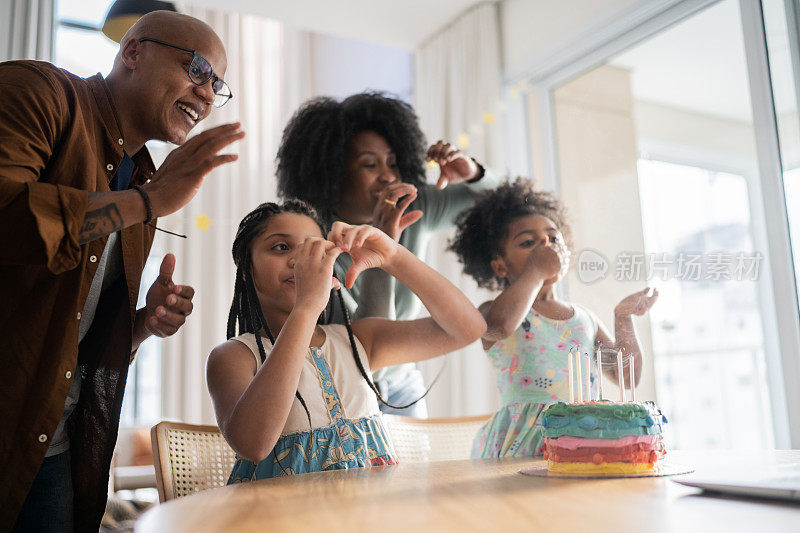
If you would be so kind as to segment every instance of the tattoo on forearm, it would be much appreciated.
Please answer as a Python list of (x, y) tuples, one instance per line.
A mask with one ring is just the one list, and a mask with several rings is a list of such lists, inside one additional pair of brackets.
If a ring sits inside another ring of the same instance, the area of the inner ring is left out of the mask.
[(79, 234), (79, 242), (82, 244), (97, 239), (115, 232), (123, 228), (123, 220), (120, 212), (115, 203), (112, 202), (104, 206), (99, 209), (87, 212), (84, 219), (84, 223)]

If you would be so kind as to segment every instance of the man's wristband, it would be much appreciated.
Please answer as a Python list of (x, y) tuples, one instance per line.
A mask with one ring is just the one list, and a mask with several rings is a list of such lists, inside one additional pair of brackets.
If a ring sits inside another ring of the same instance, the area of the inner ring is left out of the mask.
[(148, 193), (144, 190), (142, 186), (138, 185), (133, 185), (133, 189), (135, 189), (141, 196), (144, 202), (145, 206), (146, 214), (146, 218), (143, 223), (146, 225), (152, 221), (153, 217), (153, 213), (152, 204)]

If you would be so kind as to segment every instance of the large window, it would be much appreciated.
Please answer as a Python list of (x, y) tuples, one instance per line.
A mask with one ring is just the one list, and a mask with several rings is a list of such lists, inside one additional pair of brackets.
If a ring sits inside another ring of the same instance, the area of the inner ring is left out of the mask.
[[(791, 228), (791, 240), (792, 246), (795, 256), (794, 264), (797, 278), (800, 279), (800, 167), (795, 167), (785, 170), (783, 175), (787, 206)], [(800, 290), (800, 283), (797, 288)], [(800, 291), (797, 296), (800, 297)]]
[[(138, 351), (134, 362), (129, 369), (128, 377), (120, 422), (120, 426), (152, 426), (162, 418), (161, 399), (161, 339), (153, 336), (143, 342)], [(158, 276), (161, 262), (163, 258), (154, 250), (148, 258), (142, 276), (137, 309), (144, 306), (147, 291)]]
[(106, 75), (110, 72), (118, 46), (103, 35), (100, 31), (105, 13), (111, 4), (111, 0), (58, 0), (56, 10), (55, 45), (54, 64), (84, 78), (99, 73)]
[(747, 183), (744, 176), (641, 158), (638, 164), (639, 189), (642, 207), (646, 256), (666, 256), (671, 268), (661, 277), (651, 270), (650, 274), (661, 287), (662, 298), (650, 313), (657, 392), (661, 407), (672, 416), (674, 445), (681, 448), (769, 448), (773, 446), (773, 435), (766, 381), (762, 330), (758, 297), (758, 278), (764, 265), (761, 257), (754, 251)]
[(785, 193), (794, 259), (795, 275), (800, 280), (800, 117), (798, 113), (798, 100), (800, 100), (800, 45), (797, 41), (800, 30), (800, 6), (795, 2), (780, 0), (763, 0), (764, 22), (769, 55), (770, 71), (777, 127), (779, 136)]
[[(588, 281), (577, 276), (569, 277), (569, 297), (594, 309), (607, 324), (613, 323), (612, 308), (622, 297), (646, 286), (658, 286), (661, 297), (648, 315), (636, 320), (646, 358), (644, 379), (638, 397), (658, 400), (670, 420), (671, 445), (678, 448), (770, 448), (787, 442), (780, 369), (782, 357), (776, 314), (776, 295), (771, 280), (774, 255), (767, 234), (760, 161), (752, 103), (759, 94), (752, 87), (740, 3), (735, 0), (722, 0), (607, 58), (605, 62), (552, 87), (552, 108), (560, 193), (571, 213), (579, 261), (582, 250), (591, 249), (610, 263), (606, 278)], [(631, 276), (620, 276), (622, 261), (638, 260), (642, 267)], [(791, 196), (791, 176), (786, 174), (787, 196)]]
[[(58, 0), (56, 9), (55, 50), (54, 64), (78, 76), (87, 77), (100, 73), (105, 76), (109, 74), (119, 46), (105, 37), (99, 30), (112, 0)], [(136, 355), (135, 363), (130, 367), (120, 422), (121, 426), (151, 425), (161, 419), (161, 348), (160, 339), (152, 337), (141, 345)], [(143, 307), (146, 292), (158, 275), (161, 258), (155, 251), (148, 259), (142, 278), (138, 307)]]

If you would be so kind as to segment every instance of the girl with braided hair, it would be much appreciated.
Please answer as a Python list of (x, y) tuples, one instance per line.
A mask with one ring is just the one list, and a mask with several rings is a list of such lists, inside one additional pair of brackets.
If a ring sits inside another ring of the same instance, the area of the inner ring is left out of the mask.
[[(474, 206), (461, 213), (457, 220), (457, 235), (450, 246), (464, 266), (464, 272), (474, 278), (481, 287), (501, 291), (495, 299), (482, 304), (479, 308), (487, 322), (487, 330), (482, 339), (483, 346), (494, 367), (503, 405), (477, 434), (472, 451), (473, 458), (541, 455), (542, 428), (537, 419), (548, 404), (569, 400), (568, 357), (571, 351), (593, 354), (597, 348), (610, 355), (618, 350), (634, 357), (638, 381), (642, 366), (642, 356), (631, 316), (645, 314), (659, 297), (656, 289), (650, 297), (648, 287), (625, 298), (615, 308), (615, 338), (590, 310), (578, 304), (559, 299), (553, 287), (566, 274), (569, 264), (569, 228), (561, 202), (550, 193), (534, 190), (532, 182), (520, 178), (503, 184), (479, 198)], [(598, 397), (597, 375), (593, 366), (590, 377), (592, 399)], [(604, 374), (610, 382), (617, 383), (617, 376), (608, 368)]]
[[(289, 201), (284, 204), (264, 203), (242, 220), (233, 245), (233, 256), (237, 269), (234, 293), (227, 329), (228, 341), (216, 347), (208, 358), (207, 381), (220, 430), (238, 456), (228, 483), (292, 474), (396, 463), (396, 458), (382, 420), (377, 401), (386, 402), (370, 378), (370, 371), (389, 365), (422, 360), (451, 352), (477, 339), (485, 330), (485, 321), (466, 297), (454, 286), (381, 231), (369, 225), (355, 226), (336, 221), (326, 238), (313, 209), (301, 201)], [(369, 318), (350, 321), (345, 308), (345, 324), (319, 325), (333, 289), (340, 306), (344, 306), (339, 286), (351, 287), (363, 269), (380, 268), (410, 288), (423, 302), (432, 317), (410, 321)], [(343, 282), (333, 277), (335, 260), (346, 251), (353, 260)]]
[[(456, 213), (472, 204), (476, 192), (498, 185), (494, 175), (453, 144), (442, 140), (428, 146), (413, 107), (384, 93), (366, 92), (353, 95), (341, 101), (326, 97), (309, 100), (294, 115), (285, 128), (277, 157), (278, 194), (283, 198), (296, 198), (308, 202), (319, 212), (326, 225), (337, 219), (352, 224), (372, 224), (423, 260), (430, 240), (435, 233), (452, 228)], [(342, 290), (346, 306), (353, 318), (376, 317), (410, 319), (419, 315), (419, 301), (411, 290), (377, 269), (363, 273), (353, 286)], [(426, 389), (421, 374), (412, 363), (382, 369), (374, 374), (375, 381), (390, 403), (408, 403)], [(424, 418), (428, 415), (424, 401), (400, 412), (381, 404), (382, 411)], [(438, 164), (440, 174), (436, 185), (425, 183), (425, 161)], [(325, 316), (331, 323), (343, 323), (344, 318), (338, 306), (333, 306)], [(343, 254), (336, 262), (335, 273), (341, 275), (349, 268), (349, 257)]]

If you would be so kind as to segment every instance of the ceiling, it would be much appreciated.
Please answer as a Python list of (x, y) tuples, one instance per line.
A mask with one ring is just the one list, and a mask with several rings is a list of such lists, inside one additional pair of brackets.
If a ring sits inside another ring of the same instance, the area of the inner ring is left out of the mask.
[[(639, 100), (743, 122), (751, 122), (752, 111), (738, 0), (722, 1), (650, 38), (613, 58), (609, 63), (631, 70), (634, 97)], [(481, 0), (225, 0), (225, 10), (249, 13), (280, 20), (291, 25), (319, 33), (385, 45), (406, 50), (413, 50)], [(783, 20), (779, 2), (766, 2), (764, 6), (776, 103), (779, 114), (795, 108), (785, 24), (774, 24)], [(536, 23), (560, 24), (560, 33), (568, 35), (581, 20), (574, 11), (585, 0), (568, 0), (555, 4), (542, 0), (503, 0), (508, 16), (530, 19), (527, 24), (535, 33)], [(637, 3), (630, 0), (592, 0), (603, 5), (593, 18), (633, 9)], [(518, 35), (513, 39), (504, 39), (505, 54), (511, 46), (525, 56), (533, 54), (548, 43), (529, 43)], [(187, 0), (190, 4), (219, 9), (220, 0)], [(515, 20), (505, 20), (502, 25), (505, 32), (514, 27)]]
[[(309, 0), (225, 0), (225, 10), (253, 14), (280, 20), (288, 24), (315, 32), (382, 44), (408, 50), (412, 50), (471, 7), (483, 2), (479, 0)], [(211, 8), (220, 9), (220, 0), (188, 0), (189, 4)]]

